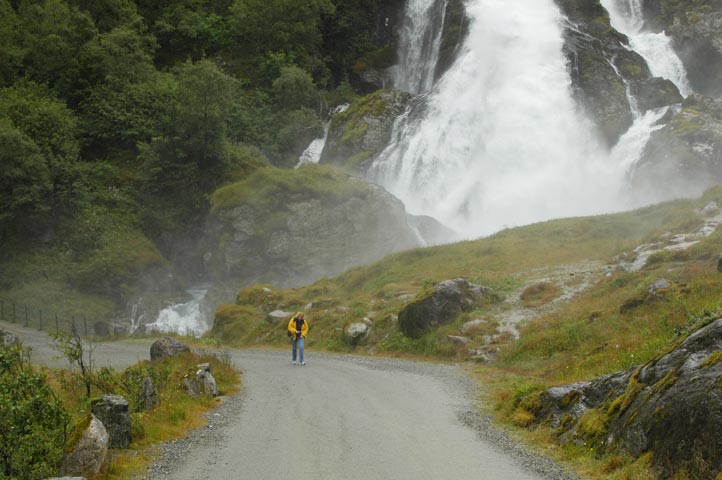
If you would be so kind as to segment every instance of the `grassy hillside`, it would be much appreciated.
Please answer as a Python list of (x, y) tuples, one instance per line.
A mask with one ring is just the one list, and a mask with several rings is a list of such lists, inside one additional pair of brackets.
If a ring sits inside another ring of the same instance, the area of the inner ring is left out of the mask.
[[(649, 360), (672, 347), (680, 338), (722, 313), (722, 275), (717, 270), (717, 260), (722, 252), (722, 234), (713, 222), (705, 235), (699, 233), (707, 220), (721, 213), (716, 208), (702, 209), (712, 202), (722, 206), (722, 187), (714, 187), (698, 199), (674, 201), (625, 213), (550, 221), (503, 231), (485, 239), (399, 253), (370, 266), (355, 268), (338, 277), (293, 290), (276, 290), (270, 285), (239, 290), (236, 304), (220, 306), (211, 335), (230, 345), (286, 345), (285, 322), (271, 322), (266, 312), (305, 310), (310, 326), (307, 348), (398, 355), (416, 355), (444, 359), (472, 359), (475, 373), (489, 385), (489, 399), (501, 421), (522, 431), (530, 421), (519, 401), (541, 387), (569, 383), (620, 370)], [(459, 277), (493, 288), (496, 293), (484, 305), (417, 339), (406, 338), (395, 322), (400, 309), (424, 289), (440, 281)], [(650, 475), (644, 461), (620, 458), (599, 460), (583, 449), (559, 452), (575, 459), (580, 469), (595, 478), (644, 478)], [(358, 347), (343, 342), (343, 327), (366, 317), (374, 322), (369, 335)], [(482, 320), (465, 335), (471, 340), (467, 346), (456, 346), (446, 336), (459, 335), (460, 327), (469, 320)], [(551, 432), (534, 431), (535, 441), (552, 443)], [(635, 272), (631, 266), (639, 255), (650, 255), (642, 268)], [(698, 242), (680, 246), (681, 240)]]

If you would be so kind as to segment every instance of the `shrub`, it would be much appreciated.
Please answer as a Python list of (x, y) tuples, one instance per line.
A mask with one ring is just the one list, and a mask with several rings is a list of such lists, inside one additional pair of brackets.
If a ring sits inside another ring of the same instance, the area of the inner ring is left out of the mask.
[(55, 475), (62, 459), (70, 420), (70, 416), (53, 393), (43, 372), (34, 371), (28, 362), (28, 353), (19, 347), (0, 348), (0, 428), (0, 478), (31, 480), (47, 478)]

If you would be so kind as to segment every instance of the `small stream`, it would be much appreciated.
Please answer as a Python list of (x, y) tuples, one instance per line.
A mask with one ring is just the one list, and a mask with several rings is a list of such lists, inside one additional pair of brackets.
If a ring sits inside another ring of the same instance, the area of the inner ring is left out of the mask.
[(159, 312), (158, 316), (154, 322), (145, 324), (146, 332), (177, 333), (178, 335), (199, 337), (204, 333), (209, 330), (210, 326), (206, 318), (202, 305), (209, 288), (207, 285), (190, 287), (186, 292), (191, 296), (190, 300), (183, 303), (178, 303), (165, 308)]

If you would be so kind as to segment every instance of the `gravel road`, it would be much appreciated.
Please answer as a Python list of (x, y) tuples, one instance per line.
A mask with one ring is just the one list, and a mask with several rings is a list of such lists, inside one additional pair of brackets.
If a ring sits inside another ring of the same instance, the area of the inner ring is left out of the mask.
[[(152, 466), (146, 478), (163, 480), (232, 479), (236, 478), (314, 480), (398, 479), (511, 480), (550, 479), (576, 479), (548, 459), (530, 453), (493, 426), (474, 406), (479, 388), (456, 366), (375, 358), (307, 353), (308, 366), (291, 365), (290, 352), (267, 350), (230, 350), (233, 363), (243, 371), (243, 387), (240, 393), (226, 399), (219, 409), (210, 414), (208, 425), (192, 432), (187, 438), (164, 445), (161, 459)], [(94, 354), (98, 364), (121, 368), (148, 357), (150, 340), (97, 343)], [(0, 322), (1, 327), (19, 334), (26, 345), (33, 346), (33, 361), (52, 366), (63, 366), (50, 348), (51, 342), (45, 334)]]

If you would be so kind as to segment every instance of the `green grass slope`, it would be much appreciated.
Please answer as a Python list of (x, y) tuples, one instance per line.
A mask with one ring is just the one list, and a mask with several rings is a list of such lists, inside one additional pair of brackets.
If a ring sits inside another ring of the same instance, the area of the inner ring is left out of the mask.
[[(272, 320), (268, 312), (305, 310), (310, 326), (308, 349), (421, 356), (440, 359), (473, 359), (473, 368), (488, 386), (489, 401), (496, 406), (497, 416), (510, 426), (524, 428), (530, 421), (521, 400), (539, 388), (583, 380), (646, 362), (672, 347), (681, 338), (722, 313), (722, 274), (716, 268), (722, 248), (722, 231), (718, 231), (713, 219), (722, 211), (703, 208), (713, 202), (722, 207), (722, 187), (714, 187), (697, 199), (675, 201), (623, 213), (557, 220), (506, 230), (484, 239), (409, 251), (391, 256), (372, 265), (355, 268), (338, 277), (293, 290), (277, 290), (268, 284), (240, 290), (235, 304), (218, 308), (211, 335), (230, 345), (286, 345), (285, 321)], [(397, 325), (397, 315), (404, 305), (436, 282), (459, 277), (493, 288), (496, 294), (482, 306), (415, 340), (404, 336)], [(572, 453), (567, 446), (559, 455), (572, 459), (582, 473), (591, 478), (653, 478), (643, 459), (597, 459), (582, 448)], [(367, 337), (358, 346), (344, 342), (343, 327), (366, 318), (374, 322)], [(460, 326), (471, 320), (480, 320), (464, 332), (470, 343), (461, 347), (447, 337), (460, 335)], [(643, 246), (652, 253), (641, 269), (630, 268)], [(532, 436), (537, 442), (553, 442), (553, 436), (535, 432)], [(664, 278), (667, 285), (650, 292), (651, 285)], [(681, 234), (695, 244), (679, 245)], [(706, 223), (712, 226), (705, 236), (699, 233)]]

